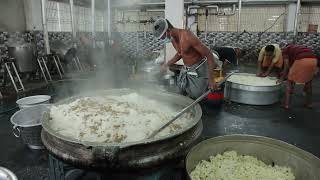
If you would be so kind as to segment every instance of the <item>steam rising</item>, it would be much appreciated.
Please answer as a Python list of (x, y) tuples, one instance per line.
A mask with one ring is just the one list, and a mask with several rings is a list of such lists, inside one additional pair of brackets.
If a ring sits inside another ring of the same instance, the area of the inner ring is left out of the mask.
[[(126, 50), (121, 45), (122, 39), (121, 35), (116, 29), (114, 24), (111, 23), (111, 28), (113, 31), (111, 34), (111, 39), (105, 38), (104, 41), (96, 42), (96, 46), (94, 49), (92, 45), (94, 42), (91, 38), (80, 33), (80, 37), (78, 39), (78, 48), (87, 51), (87, 55), (81, 54), (83, 55), (78, 54), (80, 61), (85, 64), (86, 67), (93, 70), (88, 73), (77, 73), (70, 75), (72, 80), (64, 84), (59, 84), (57, 88), (59, 96), (65, 97), (99, 90), (115, 88), (131, 88), (148, 89), (165, 90), (159, 86), (158, 87), (160, 81), (155, 82), (160, 79), (159, 70), (159, 65), (155, 61), (159, 54), (151, 56), (147, 58), (142, 58), (148, 52), (141, 52), (139, 56), (131, 57), (123, 52)], [(143, 1), (139, 0), (122, 0), (120, 1), (112, 1), (112, 3), (119, 5), (124, 5), (128, 7), (137, 5)], [(147, 65), (151, 65), (155, 67), (151, 70), (154, 72), (146, 72), (142, 70)], [(153, 83), (150, 82), (146, 82), (146, 79), (154, 79)], [(144, 76), (153, 76), (147, 78)], [(139, 74), (143, 71), (143, 75)]]

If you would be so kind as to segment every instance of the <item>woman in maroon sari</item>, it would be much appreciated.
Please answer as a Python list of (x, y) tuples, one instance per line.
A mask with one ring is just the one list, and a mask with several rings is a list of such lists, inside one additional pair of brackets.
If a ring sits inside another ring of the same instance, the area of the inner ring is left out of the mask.
[(286, 91), (285, 95), (284, 108), (289, 109), (290, 105), (290, 96), (293, 92), (295, 83), (304, 84), (304, 92), (306, 93), (305, 100), (305, 107), (312, 108), (312, 81), (317, 70), (317, 59), (313, 51), (306, 47), (299, 45), (290, 45), (282, 49), (282, 54), (284, 62), (284, 67), (280, 77), (279, 82), (281, 82), (285, 79), (287, 79), (286, 86)]

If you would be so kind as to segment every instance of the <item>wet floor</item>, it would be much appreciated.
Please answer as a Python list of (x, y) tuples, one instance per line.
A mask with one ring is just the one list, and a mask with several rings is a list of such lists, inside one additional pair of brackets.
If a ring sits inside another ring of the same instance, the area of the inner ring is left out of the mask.
[[(202, 119), (204, 124), (203, 138), (208, 138), (222, 135), (235, 134), (245, 134), (265, 136), (281, 140), (297, 146), (320, 157), (320, 117), (320, 82), (318, 78), (314, 84), (314, 109), (307, 109), (303, 108), (303, 97), (301, 87), (297, 87), (292, 104), (292, 109), (288, 111), (280, 108), (280, 104), (276, 104), (268, 106), (252, 106), (227, 102), (220, 106), (216, 106), (205, 104), (202, 105), (203, 113)], [(0, 152), (0, 166), (4, 166), (11, 170), (21, 179), (48, 179), (48, 156), (46, 151), (41, 151), (31, 150), (23, 144), (20, 139), (13, 136), (12, 132), (12, 126), (10, 122), (10, 117), (16, 110), (14, 103), (6, 102), (0, 109), (2, 113), (0, 115)], [(47, 88), (40, 92), (32, 92), (39, 94), (55, 94), (54, 89), (49, 93)], [(76, 92), (64, 90), (68, 96)], [(58, 99), (62, 97), (56, 96), (55, 95), (54, 99)], [(55, 88), (62, 90), (59, 85)], [(178, 179), (184, 179), (181, 175)]]

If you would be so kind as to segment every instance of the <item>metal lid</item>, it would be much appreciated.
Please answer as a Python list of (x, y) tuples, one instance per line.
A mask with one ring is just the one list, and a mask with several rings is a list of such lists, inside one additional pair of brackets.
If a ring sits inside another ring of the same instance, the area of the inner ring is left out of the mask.
[(51, 99), (51, 96), (47, 95), (37, 95), (35, 96), (30, 96), (23, 98), (17, 100), (16, 103), (19, 105), (34, 105), (43, 103)]

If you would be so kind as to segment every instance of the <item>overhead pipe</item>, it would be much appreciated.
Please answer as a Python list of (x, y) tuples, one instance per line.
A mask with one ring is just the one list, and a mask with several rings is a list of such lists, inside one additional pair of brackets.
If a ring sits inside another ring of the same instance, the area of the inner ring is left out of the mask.
[(214, 1), (216, 0), (201, 1), (203, 0), (199, 1), (200, 0), (196, 1), (189, 1), (184, 3), (187, 4), (209, 4), (222, 3), (226, 4), (227, 3), (233, 3), (237, 2), (236, 0), (232, 1), (220, 0)]
[(185, 29), (188, 29), (188, 11), (185, 7)]
[(50, 54), (50, 49), (49, 40), (48, 31), (46, 19), (46, 4), (47, 0), (41, 0), (41, 4), (42, 20), (43, 30), (44, 38), (46, 53), (46, 54)]
[(207, 40), (208, 26), (208, 17), (209, 11), (206, 7), (205, 12), (205, 40)]
[(73, 0), (70, 0), (69, 3), (70, 3), (70, 7), (71, 21), (71, 25), (72, 33), (73, 41), (75, 44), (76, 34), (75, 27), (74, 12), (74, 4)]
[[(239, 2), (235, 0), (233, 1), (225, 1), (221, 0), (219, 1), (194, 1), (184, 2), (184, 4), (191, 4), (195, 5), (200, 4), (206, 4), (221, 3), (225, 3), (223, 4), (230, 3), (235, 3)], [(151, 5), (149, 6), (156, 5), (165, 5), (165, 2), (156, 2), (154, 3), (137, 3), (138, 6), (147, 6)], [(266, 1), (267, 3), (267, 0)]]
[[(233, 1), (225, 1), (222, 0), (218, 1), (194, 1), (184, 2), (185, 5), (195, 5), (206, 4), (223, 3), (223, 4), (230, 3), (235, 3), (239, 2), (235, 0)], [(139, 3), (135, 4), (135, 8), (137, 6), (164, 6), (165, 4), (165, 2), (156, 2), (152, 3)], [(115, 5), (115, 7), (125, 7), (128, 5), (122, 4), (124, 5), (118, 4), (120, 5)]]
[(209, 9), (216, 9), (218, 15), (219, 11), (219, 7), (216, 5), (208, 5), (210, 6), (206, 6), (205, 11), (205, 18), (206, 16), (205, 21), (205, 40), (207, 40), (208, 28), (208, 23)]
[(164, 12), (166, 10), (164, 9), (147, 9), (146, 12)]
[(56, 3), (57, 7), (57, 11), (58, 21), (58, 28), (60, 32), (62, 31), (61, 28), (61, 22), (60, 11), (60, 7), (59, 3)]
[(191, 5), (187, 7), (187, 10), (189, 16), (190, 14), (190, 10), (193, 9), (198, 9), (201, 7), (198, 5)]
[(296, 10), (295, 16), (294, 27), (294, 36), (298, 35), (297, 34), (298, 28), (298, 17), (300, 9), (301, 4), (301, 0), (299, 0), (297, 1)]
[(219, 12), (219, 6), (217, 5), (209, 5), (205, 7), (207, 8), (205, 9), (209, 9), (207, 10), (212, 9), (216, 9), (217, 13)]
[(111, 4), (110, 0), (107, 0), (108, 15), (107, 25), (108, 35), (109, 43), (110, 45), (111, 35)]
[[(228, 1), (224, 0), (212, 0), (204, 1), (200, 0), (202, 1), (188, 1), (183, 3), (186, 5), (190, 5), (209, 4), (225, 4), (232, 3), (232, 4), (240, 2), (237, 0), (232, 0)], [(282, 3), (294, 3), (298, 1), (296, 0), (271, 0), (273, 1), (267, 0), (244, 0), (243, 3), (247, 4), (251, 4), (268, 3), (268, 4), (275, 3), (277, 4)], [(164, 6), (165, 4), (165, 2), (156, 2), (152, 3), (152, 2), (150, 3), (138, 3), (135, 5), (140, 6)], [(113, 7), (126, 7), (126, 5), (124, 4), (118, 4)], [(305, 2), (313, 2), (315, 1), (309, 0), (305, 0)]]
[(93, 43), (93, 47), (94, 49), (96, 45), (95, 38), (96, 35), (95, 30), (95, 0), (91, 0), (91, 14), (92, 30), (92, 35)]
[(225, 13), (221, 15), (225, 16), (230, 16), (235, 15), (236, 11), (236, 4), (233, 4), (232, 8), (232, 12), (230, 13)]
[(242, 0), (239, 0), (238, 11), (238, 15), (237, 28), (237, 32), (240, 32), (240, 27), (241, 29), (240, 25), (241, 27), (241, 12), (242, 4)]
[(105, 43), (109, 43), (108, 38), (108, 11), (107, 0), (103, 0), (105, 9), (104, 8), (103, 15), (103, 27), (104, 39)]
[(186, 12), (186, 17), (185, 22), (186, 20), (185, 25), (185, 29), (188, 29), (188, 18), (191, 13), (191, 10), (194, 9), (198, 9), (201, 7), (197, 5), (191, 5), (187, 7)]

